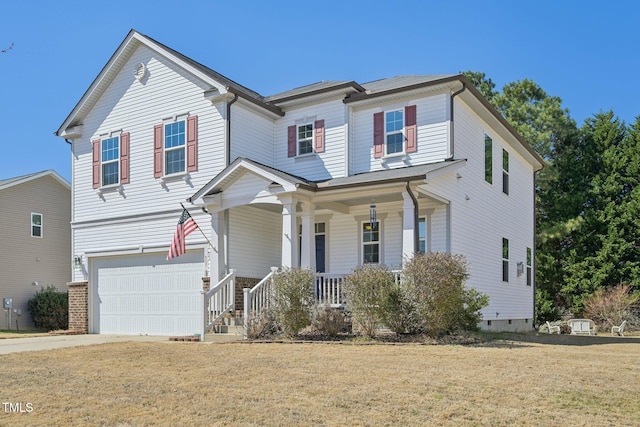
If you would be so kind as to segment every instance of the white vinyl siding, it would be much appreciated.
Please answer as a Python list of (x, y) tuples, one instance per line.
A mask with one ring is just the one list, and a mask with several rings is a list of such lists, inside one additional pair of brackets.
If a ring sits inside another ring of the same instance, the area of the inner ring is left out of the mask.
[[(341, 98), (301, 107), (286, 112), (285, 117), (276, 121), (276, 128), (274, 145), (275, 163), (276, 168), (291, 174), (310, 180), (324, 180), (344, 176), (345, 167), (346, 135), (345, 108)], [(325, 152), (299, 157), (288, 157), (287, 128), (291, 125), (296, 125), (296, 136), (297, 134), (297, 125), (305, 123), (312, 123), (316, 120), (324, 120), (325, 138)]]
[(273, 121), (255, 113), (240, 104), (240, 100), (232, 105), (231, 110), (231, 133), (234, 143), (231, 148), (231, 162), (239, 157), (248, 158), (268, 166), (274, 166), (273, 140), (275, 127)]
[[(393, 101), (373, 107), (360, 107), (352, 108), (351, 128), (352, 144), (350, 155), (350, 168), (352, 174), (360, 173), (372, 170), (382, 170), (386, 168), (402, 167), (442, 161), (448, 157), (449, 144), (448, 94), (444, 93), (418, 98), (413, 98), (402, 101)], [(373, 115), (378, 112), (402, 109), (407, 105), (413, 105), (416, 104), (417, 136), (417, 152), (409, 153), (404, 156), (393, 157), (385, 161), (385, 165), (380, 159), (374, 158), (373, 153), (374, 132), (373, 125)]]
[[(224, 120), (219, 111), (224, 111), (224, 103), (213, 105), (201, 95), (209, 86), (188, 75), (174, 64), (144, 47), (139, 47), (124, 65), (121, 71), (102, 95), (84, 121), (82, 138), (73, 141), (74, 165), (73, 169), (74, 197), (74, 222), (149, 212), (160, 212), (178, 208), (178, 201), (186, 199), (192, 195), (224, 167)], [(198, 171), (189, 173), (186, 179), (162, 180), (154, 178), (153, 163), (153, 138), (154, 126), (166, 119), (187, 112), (198, 117)], [(120, 193), (114, 189), (98, 193), (92, 187), (92, 163), (91, 140), (99, 138), (115, 129), (126, 129), (130, 134), (130, 183)], [(141, 62), (147, 65), (149, 76), (143, 84), (135, 79), (131, 71)], [(148, 240), (147, 235), (137, 235), (141, 244)]]
[[(489, 306), (483, 310), (484, 320), (496, 319), (496, 312), (500, 312), (499, 319), (533, 318), (533, 296), (532, 287), (526, 287), (526, 275), (517, 276), (514, 269), (510, 275), (509, 287), (502, 282), (501, 257), (502, 236), (508, 238), (512, 266), (525, 259), (526, 247), (532, 247), (534, 239), (533, 232), (533, 169), (515, 150), (510, 150), (509, 166), (510, 184), (510, 197), (504, 197), (501, 185), (487, 185), (484, 179), (484, 134), (492, 134), (494, 147), (509, 147), (496, 130), (488, 127), (460, 98), (456, 98), (455, 111), (455, 158), (467, 158), (465, 166), (456, 171), (462, 178), (453, 180), (445, 175), (432, 180), (428, 184), (429, 191), (451, 200), (450, 208), (451, 224), (451, 252), (466, 255), (470, 275), (468, 285), (491, 295)], [(435, 223), (446, 216), (446, 209), (439, 212), (435, 210), (432, 219)]]
[(248, 205), (230, 209), (229, 216), (230, 220), (229, 227), (229, 261), (230, 267), (236, 270), (237, 276), (242, 277), (261, 278), (269, 274), (271, 266), (281, 266), (281, 241), (282, 219), (280, 214)]

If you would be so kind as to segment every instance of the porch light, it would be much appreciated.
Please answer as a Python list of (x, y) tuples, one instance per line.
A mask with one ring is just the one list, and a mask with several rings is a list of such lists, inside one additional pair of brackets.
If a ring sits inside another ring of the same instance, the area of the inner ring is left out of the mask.
[(74, 265), (75, 269), (81, 269), (82, 265), (82, 256), (78, 255), (74, 256)]
[(370, 216), (369, 221), (370, 219), (370, 225), (371, 229), (373, 229), (377, 220), (377, 218), (376, 205), (372, 203), (370, 206)]

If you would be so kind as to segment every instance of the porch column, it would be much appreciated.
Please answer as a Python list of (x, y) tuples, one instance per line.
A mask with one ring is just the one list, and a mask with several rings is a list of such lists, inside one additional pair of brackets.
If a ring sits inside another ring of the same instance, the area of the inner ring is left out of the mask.
[(297, 260), (297, 245), (298, 240), (296, 222), (296, 207), (297, 201), (290, 196), (285, 196), (280, 199), (282, 203), (282, 234), (281, 263), (283, 267), (295, 267), (298, 265)]
[(307, 268), (313, 272), (316, 271), (315, 246), (315, 218), (314, 216), (315, 204), (308, 202), (301, 202), (302, 212), (302, 219), (301, 223), (302, 227), (301, 246), (301, 257), (300, 268)]
[(407, 191), (402, 191), (403, 203), (403, 212), (402, 241), (402, 252), (403, 260), (406, 258), (412, 258), (415, 253), (415, 235), (416, 237), (415, 228), (415, 208), (412, 199)]
[(226, 273), (227, 269), (226, 262), (225, 246), (226, 236), (225, 211), (211, 212), (211, 226), (212, 230), (211, 235), (211, 242), (213, 246), (211, 254), (210, 267), (210, 274), (211, 280), (215, 285)]

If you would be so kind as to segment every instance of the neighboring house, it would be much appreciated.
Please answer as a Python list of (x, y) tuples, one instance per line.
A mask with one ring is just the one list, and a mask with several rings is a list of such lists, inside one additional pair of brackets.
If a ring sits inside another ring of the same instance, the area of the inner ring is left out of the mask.
[[(8, 179), (0, 180), (0, 231), (2, 235), (0, 249), (0, 299), (12, 298), (12, 318), (10, 329), (35, 327), (27, 307), (28, 300), (38, 291), (51, 284), (61, 291), (67, 291), (67, 283), (71, 277), (71, 234), (70, 230), (71, 210), (71, 188), (69, 183), (52, 169), (41, 172)], [(7, 309), (1, 310), (0, 328), (9, 329)]]
[[(202, 330), (202, 276), (210, 276), (212, 285), (234, 268), (239, 286), (255, 284), (275, 266), (303, 266), (335, 278), (364, 263), (383, 263), (396, 269), (416, 251), (441, 251), (465, 255), (469, 264), (469, 285), (491, 296), (481, 326), (486, 329), (523, 330), (534, 328), (534, 174), (544, 166), (542, 160), (463, 75), (403, 76), (361, 84), (351, 81), (326, 81), (265, 97), (132, 29), (56, 133), (71, 142), (73, 157), (73, 252), (84, 264), (73, 273), (77, 287), (86, 285), (88, 296), (88, 331), (94, 333), (188, 334)], [(183, 202), (203, 231), (188, 235), (186, 254), (167, 262), (166, 258)]]

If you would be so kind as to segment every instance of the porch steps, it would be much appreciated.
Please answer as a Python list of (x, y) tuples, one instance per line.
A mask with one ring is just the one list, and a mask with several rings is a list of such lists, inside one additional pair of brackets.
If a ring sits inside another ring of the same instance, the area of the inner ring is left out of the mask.
[(244, 332), (243, 327), (243, 321), (242, 312), (238, 313), (233, 316), (226, 317), (220, 320), (219, 324), (214, 325), (212, 329), (205, 334), (205, 341), (209, 341), (210, 336), (212, 341), (216, 340), (212, 336), (226, 335), (242, 337)]

